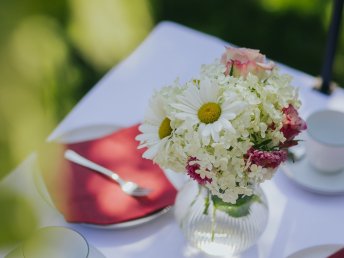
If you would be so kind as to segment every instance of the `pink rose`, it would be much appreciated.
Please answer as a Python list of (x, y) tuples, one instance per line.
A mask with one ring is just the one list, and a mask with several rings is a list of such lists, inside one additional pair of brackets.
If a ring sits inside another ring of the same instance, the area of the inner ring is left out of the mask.
[(297, 110), (291, 104), (287, 107), (282, 109), (282, 111), (284, 114), (283, 125), (281, 129), (281, 131), (287, 140), (286, 142), (292, 141), (296, 135), (297, 136), (302, 130), (307, 130), (307, 126), (305, 122), (299, 115)]
[(225, 76), (232, 75), (236, 77), (240, 77), (241, 76), (245, 78), (250, 72), (260, 78), (264, 76), (267, 70), (272, 70), (275, 66), (273, 62), (266, 63), (265, 55), (260, 54), (259, 50), (243, 48), (226, 47), (226, 52), (222, 56), (221, 61), (226, 67)]
[(252, 164), (257, 164), (255, 165), (261, 166), (265, 168), (276, 168), (283, 162), (287, 160), (287, 152), (288, 151), (284, 150), (266, 151), (254, 149), (252, 146), (248, 151), (245, 158)]

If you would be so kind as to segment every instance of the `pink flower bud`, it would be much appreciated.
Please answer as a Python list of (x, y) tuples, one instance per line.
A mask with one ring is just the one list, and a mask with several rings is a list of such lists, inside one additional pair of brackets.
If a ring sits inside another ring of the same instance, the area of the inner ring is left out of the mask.
[(265, 75), (267, 70), (272, 70), (275, 66), (273, 62), (266, 63), (265, 55), (260, 54), (259, 50), (243, 48), (226, 47), (226, 52), (222, 56), (221, 61), (226, 67), (225, 75), (227, 76), (231, 74), (236, 77), (240, 77), (241, 76), (245, 78), (250, 73), (251, 73), (261, 78)]

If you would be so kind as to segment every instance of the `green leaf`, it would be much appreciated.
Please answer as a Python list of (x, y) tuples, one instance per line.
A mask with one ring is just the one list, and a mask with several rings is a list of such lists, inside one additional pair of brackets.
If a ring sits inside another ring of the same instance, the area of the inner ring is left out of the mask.
[(234, 68), (232, 64), (229, 75), (232, 76), (233, 76)]
[(250, 207), (255, 201), (260, 202), (260, 198), (256, 195), (246, 196), (247, 195), (240, 197), (235, 204), (227, 203), (223, 201), (223, 200), (216, 196), (212, 196), (212, 200), (214, 205), (214, 208), (222, 211), (226, 213), (230, 216), (232, 217), (239, 218), (250, 214)]
[(254, 146), (256, 149), (260, 149), (260, 148), (264, 147), (272, 141), (272, 139), (267, 139), (259, 143)]

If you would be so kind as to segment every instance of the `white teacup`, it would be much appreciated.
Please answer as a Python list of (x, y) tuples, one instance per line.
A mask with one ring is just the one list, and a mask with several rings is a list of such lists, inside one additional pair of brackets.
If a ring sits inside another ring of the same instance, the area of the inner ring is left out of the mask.
[(307, 120), (307, 128), (306, 150), (307, 158), (311, 166), (317, 170), (326, 173), (332, 173), (341, 171), (344, 167), (344, 113), (333, 110), (321, 110), (310, 115)]

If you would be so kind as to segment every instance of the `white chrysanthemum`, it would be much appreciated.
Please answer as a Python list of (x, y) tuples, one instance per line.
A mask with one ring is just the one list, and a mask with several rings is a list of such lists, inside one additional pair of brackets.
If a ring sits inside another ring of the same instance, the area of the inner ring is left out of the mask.
[(167, 145), (171, 134), (172, 133), (171, 122), (167, 115), (164, 107), (165, 103), (163, 98), (156, 94), (150, 101), (148, 109), (146, 113), (145, 122), (138, 128), (142, 133), (135, 138), (140, 142), (139, 148), (147, 147), (148, 149), (144, 152), (143, 157), (149, 159), (154, 159), (160, 151), (164, 149)]
[(176, 109), (175, 117), (186, 122), (190, 126), (199, 125), (198, 129), (203, 138), (207, 139), (211, 136), (216, 143), (219, 139), (219, 133), (224, 129), (229, 131), (235, 133), (235, 129), (230, 121), (236, 118), (243, 110), (246, 105), (244, 101), (236, 100), (236, 96), (234, 93), (228, 94), (226, 99), (222, 100), (223, 95), (221, 93), (220, 85), (211, 82), (208, 78), (205, 78), (200, 81), (199, 88), (195, 85), (190, 85), (185, 91), (183, 95), (178, 98), (179, 103), (172, 103), (172, 107)]

